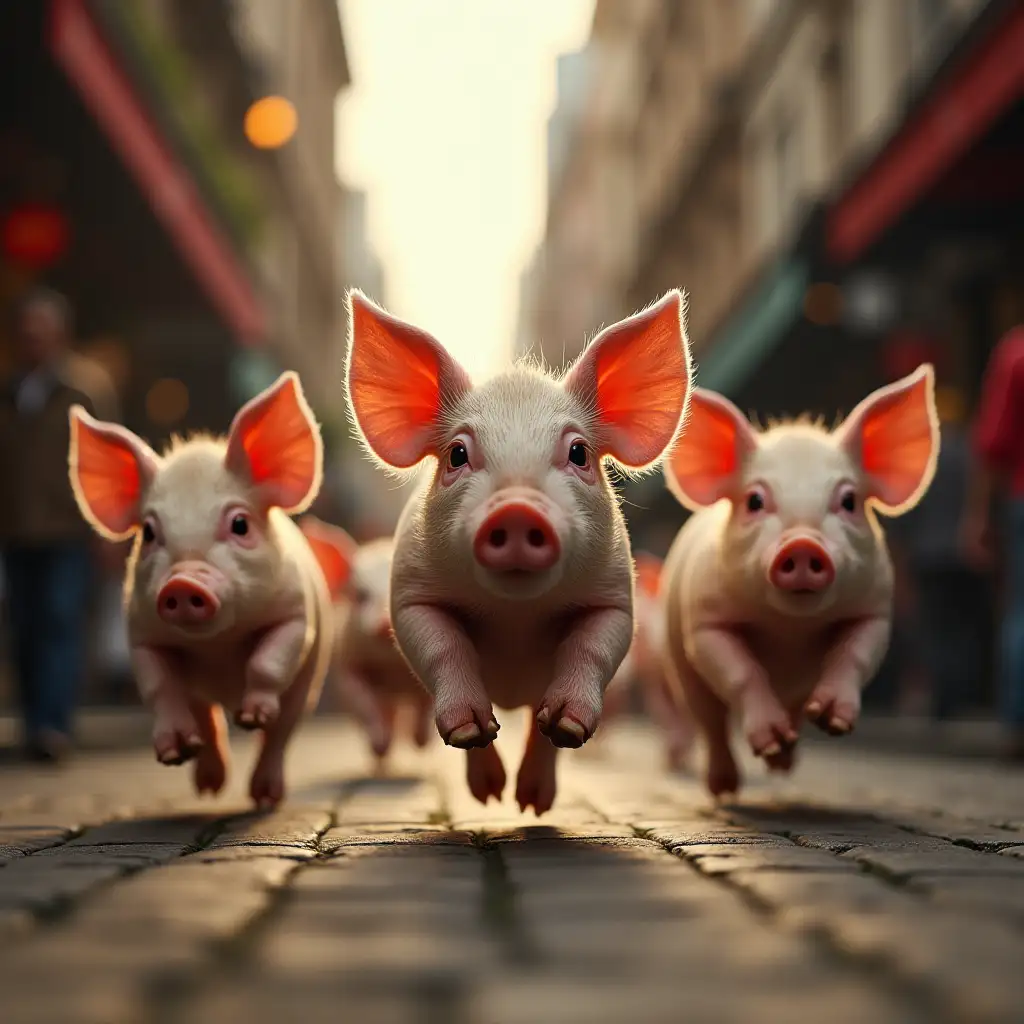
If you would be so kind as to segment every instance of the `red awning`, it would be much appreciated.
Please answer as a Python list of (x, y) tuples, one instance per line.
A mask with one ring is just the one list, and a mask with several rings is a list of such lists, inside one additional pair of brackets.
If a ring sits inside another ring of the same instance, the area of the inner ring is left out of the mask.
[(869, 170), (830, 213), (825, 231), (830, 258), (841, 264), (855, 260), (923, 192), (935, 183), (954, 161), (989, 129), (998, 117), (1024, 95), (1024, 5), (1018, 4), (971, 56), (953, 79), (943, 84), (907, 124)]
[(191, 179), (153, 125), (103, 39), (83, 0), (51, 0), (49, 47), (132, 174), (220, 315), (242, 344), (254, 344), (263, 338), (266, 318), (246, 272), (199, 197)]

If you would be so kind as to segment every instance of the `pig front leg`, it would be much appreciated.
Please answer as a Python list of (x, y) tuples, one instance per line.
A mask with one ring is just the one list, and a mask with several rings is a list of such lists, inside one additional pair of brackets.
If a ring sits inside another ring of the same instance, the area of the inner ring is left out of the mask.
[(245, 687), (240, 706), (235, 715), (236, 725), (247, 730), (265, 728), (276, 720), (280, 712), (280, 698), (293, 682), (305, 656), (307, 645), (307, 625), (304, 616), (284, 621), (268, 630), (259, 641), (247, 664)]
[(260, 811), (270, 810), (277, 806), (285, 796), (284, 767), (284, 756), (289, 740), (306, 709), (312, 683), (313, 666), (308, 666), (301, 677), (282, 695), (279, 705), (279, 713), (275, 720), (264, 730), (262, 748), (250, 781), (250, 795)]
[(730, 628), (705, 626), (694, 630), (688, 652), (693, 665), (722, 700), (739, 711), (744, 735), (756, 757), (774, 758), (796, 743), (797, 733), (790, 716), (771, 688), (768, 676), (743, 639)]
[(140, 694), (144, 704), (152, 709), (154, 715), (153, 742), (157, 759), (163, 764), (171, 766), (180, 765), (195, 758), (203, 746), (203, 734), (190, 706), (189, 695), (167, 652), (143, 645), (132, 647), (131, 658)]
[(805, 705), (805, 714), (823, 730), (832, 735), (843, 735), (851, 732), (859, 715), (862, 690), (876, 673), (885, 655), (890, 638), (891, 626), (889, 617), (871, 617), (844, 626), (825, 659), (822, 676)]
[(580, 748), (595, 732), (601, 715), (604, 691), (625, 657), (633, 638), (634, 622), (630, 611), (617, 608), (602, 608), (584, 612), (577, 617), (569, 634), (559, 646), (556, 656), (554, 678), (538, 707), (536, 719), (540, 731), (557, 747)]
[(396, 608), (393, 615), (393, 628), (399, 648), (415, 674), (434, 699), (435, 721), (439, 735), (447, 745), (467, 749), (488, 746), (498, 734), (499, 726), (493, 714), (492, 705), (481, 680), (477, 651), (461, 625), (445, 610), (431, 605), (420, 604)]

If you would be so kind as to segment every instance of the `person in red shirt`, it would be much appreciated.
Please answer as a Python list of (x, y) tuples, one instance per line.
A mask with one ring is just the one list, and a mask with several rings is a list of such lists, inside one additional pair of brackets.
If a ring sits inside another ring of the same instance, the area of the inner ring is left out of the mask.
[(962, 535), (966, 555), (980, 568), (991, 568), (994, 558), (994, 532), (991, 511), (994, 496), (1007, 498), (1007, 590), (1002, 622), (1003, 720), (1011, 732), (1009, 753), (1015, 760), (1024, 759), (1024, 325), (1010, 330), (998, 343), (989, 360), (984, 379), (973, 441), (975, 463), (969, 486)]

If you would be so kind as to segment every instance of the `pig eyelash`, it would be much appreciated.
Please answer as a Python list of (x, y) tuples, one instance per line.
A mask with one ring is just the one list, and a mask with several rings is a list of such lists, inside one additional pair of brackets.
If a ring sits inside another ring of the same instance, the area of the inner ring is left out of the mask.
[(575, 432), (567, 431), (563, 438), (561, 451), (565, 469), (587, 483), (594, 483), (596, 479), (595, 467), (596, 463), (594, 453), (589, 443), (581, 436)]

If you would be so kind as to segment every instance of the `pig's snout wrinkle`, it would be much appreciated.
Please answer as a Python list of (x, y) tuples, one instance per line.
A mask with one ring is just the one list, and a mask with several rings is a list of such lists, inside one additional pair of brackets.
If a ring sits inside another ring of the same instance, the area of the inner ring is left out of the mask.
[(220, 600), (211, 588), (194, 576), (181, 573), (176, 573), (169, 578), (160, 589), (157, 598), (157, 609), (161, 619), (170, 624), (185, 627), (204, 624), (214, 619), (220, 608)]
[(809, 538), (797, 538), (783, 544), (776, 553), (769, 571), (769, 578), (773, 586), (792, 594), (816, 594), (828, 589), (835, 577), (835, 568), (831, 558), (824, 546)]
[(483, 567), (494, 572), (538, 572), (553, 568), (560, 556), (560, 541), (550, 520), (527, 502), (513, 501), (502, 505), (490, 513), (478, 529), (474, 542), (474, 556)]

